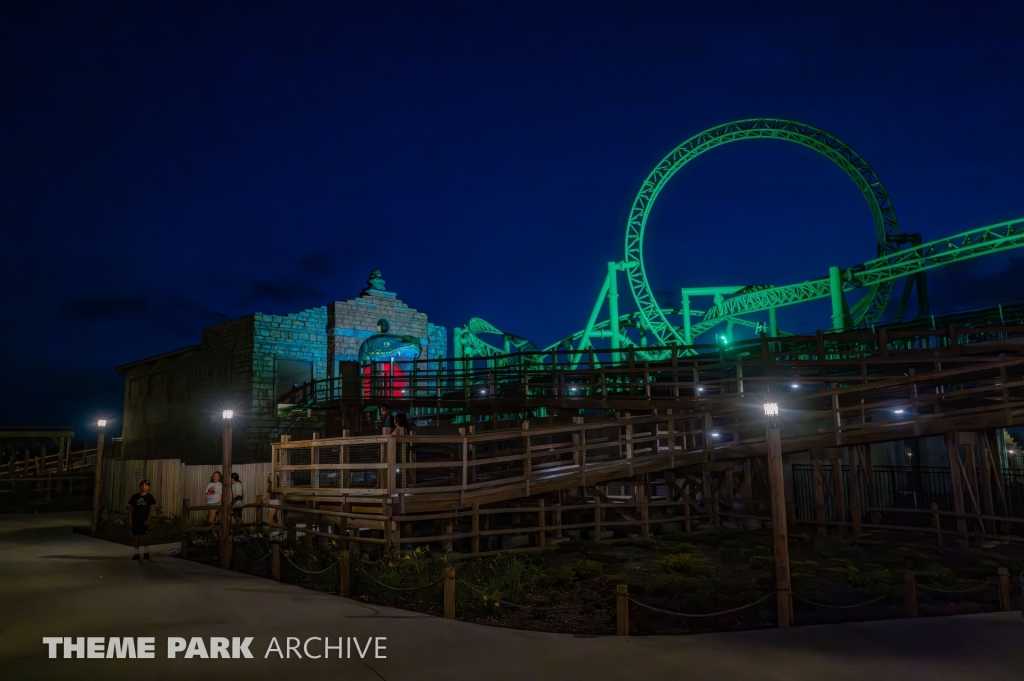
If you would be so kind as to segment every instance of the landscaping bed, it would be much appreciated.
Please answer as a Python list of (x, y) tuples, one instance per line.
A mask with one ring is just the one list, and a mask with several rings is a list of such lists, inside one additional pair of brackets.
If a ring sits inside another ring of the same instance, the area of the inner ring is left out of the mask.
[[(354, 555), (352, 561), (353, 599), (438, 615), (442, 613), (444, 567), (456, 568), (456, 618), (485, 625), (584, 635), (606, 635), (615, 633), (616, 585), (626, 584), (631, 598), (630, 617), (632, 634), (680, 634), (776, 627), (772, 536), (762, 533), (678, 533), (643, 539), (634, 538), (625, 543), (570, 541), (549, 552), (529, 554), (505, 553), (481, 559), (449, 559), (423, 551), (371, 561)], [(789, 540), (796, 626), (904, 617), (904, 572), (915, 571), (919, 614), (925, 616), (964, 614), (998, 610), (996, 568), (1010, 568), (1014, 604), (1020, 594), (1016, 576), (1024, 569), (1024, 551), (1013, 545), (944, 553), (887, 539), (866, 539), (859, 543), (836, 536), (795, 535)], [(281, 581), (329, 592), (339, 592), (338, 546), (334, 545), (304, 547), (301, 542), (291, 547), (281, 546)], [(269, 544), (284, 538), (251, 535), (235, 542), (234, 569), (269, 578)], [(189, 559), (217, 563), (217, 546), (209, 534), (195, 534), (190, 545)], [(708, 617), (683, 617), (643, 608), (696, 615), (741, 609)]]

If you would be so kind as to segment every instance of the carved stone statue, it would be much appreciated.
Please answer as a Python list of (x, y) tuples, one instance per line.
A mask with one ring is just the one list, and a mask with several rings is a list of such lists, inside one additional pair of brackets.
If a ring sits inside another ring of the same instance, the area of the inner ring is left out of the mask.
[(385, 287), (385, 282), (382, 277), (382, 272), (378, 269), (371, 270), (371, 272), (367, 281), (367, 290), (382, 291), (386, 290)]

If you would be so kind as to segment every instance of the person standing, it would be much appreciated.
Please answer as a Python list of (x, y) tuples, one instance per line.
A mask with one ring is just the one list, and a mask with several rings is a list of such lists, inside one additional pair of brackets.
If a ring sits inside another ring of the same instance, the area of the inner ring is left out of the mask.
[(231, 472), (231, 522), (240, 527), (242, 520), (242, 510), (241, 506), (243, 503), (243, 488), (238, 472)]
[[(151, 560), (148, 548), (149, 540), (148, 535), (150, 530), (153, 510), (156, 505), (156, 501), (153, 495), (149, 493), (151, 483), (147, 478), (139, 483), (139, 491), (130, 498), (127, 505), (130, 532), (135, 553), (131, 559), (136, 560)], [(143, 547), (143, 554), (140, 559), (140, 543)]]
[(206, 504), (209, 508), (208, 517), (208, 523), (213, 526), (217, 521), (223, 493), (222, 475), (219, 471), (215, 471), (212, 475), (209, 483), (206, 489)]
[(388, 403), (382, 403), (378, 408), (378, 418), (375, 424), (377, 428), (381, 430), (383, 435), (389, 435), (393, 434), (395, 427), (395, 416)]

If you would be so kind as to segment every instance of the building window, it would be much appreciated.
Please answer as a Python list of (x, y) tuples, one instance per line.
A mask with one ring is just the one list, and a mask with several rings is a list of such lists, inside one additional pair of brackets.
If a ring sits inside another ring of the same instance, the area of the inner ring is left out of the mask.
[(377, 329), (379, 333), (388, 333), (390, 328), (389, 322), (386, 319), (380, 318), (377, 323)]
[(295, 388), (300, 386), (312, 380), (313, 367), (312, 362), (281, 359), (277, 359), (277, 379), (276, 394), (279, 399)]

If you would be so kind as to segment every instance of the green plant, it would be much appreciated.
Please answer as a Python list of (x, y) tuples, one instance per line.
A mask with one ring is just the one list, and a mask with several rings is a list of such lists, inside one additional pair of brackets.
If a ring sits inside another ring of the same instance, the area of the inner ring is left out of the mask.
[(500, 554), (491, 561), (490, 570), (486, 571), (485, 585), (496, 597), (500, 597), (513, 602), (520, 602), (537, 587), (543, 577), (541, 571), (527, 558), (521, 555), (512, 553)]
[(708, 571), (707, 559), (697, 554), (684, 553), (678, 554), (670, 554), (661, 559), (659, 562), (663, 569), (669, 572), (685, 575), (696, 575), (703, 574)]

